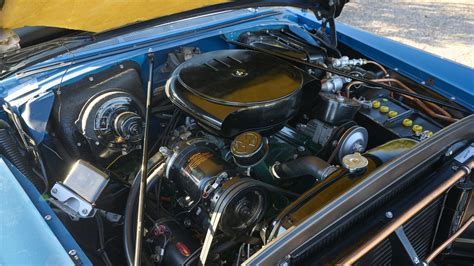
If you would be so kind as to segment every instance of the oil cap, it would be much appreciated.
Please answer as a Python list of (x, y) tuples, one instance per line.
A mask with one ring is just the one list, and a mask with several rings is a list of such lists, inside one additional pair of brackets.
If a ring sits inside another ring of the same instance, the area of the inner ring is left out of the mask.
[(231, 144), (231, 152), (233, 156), (235, 163), (240, 166), (247, 167), (252, 166), (257, 164), (264, 158), (267, 153), (268, 149), (268, 143), (267, 139), (261, 136), (259, 132), (253, 131), (248, 131), (237, 135)]
[(359, 153), (355, 153), (351, 154), (348, 154), (343, 157), (342, 162), (342, 166), (347, 169), (351, 173), (358, 173), (362, 172), (367, 168), (368, 164), (368, 159), (363, 156)]

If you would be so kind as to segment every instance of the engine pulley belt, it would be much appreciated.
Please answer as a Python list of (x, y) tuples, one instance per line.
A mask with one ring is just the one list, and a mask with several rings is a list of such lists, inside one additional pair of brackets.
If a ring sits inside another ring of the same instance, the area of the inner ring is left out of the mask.
[(285, 194), (286, 196), (297, 197), (299, 196), (299, 194), (286, 190), (282, 189), (260, 181), (246, 178), (243, 178), (238, 180), (224, 191), (217, 200), (215, 207), (211, 216), (211, 220), (206, 235), (204, 243), (201, 250), (200, 257), (200, 264), (205, 265), (214, 237), (219, 225), (222, 215), (233, 198), (239, 193), (246, 189), (257, 186), (260, 187), (265, 188), (269, 191)]
[(205, 265), (214, 237), (219, 225), (223, 213), (231, 201), (237, 194), (245, 189), (257, 185), (250, 179), (239, 179), (235, 183), (228, 187), (218, 199), (212, 214), (211, 219), (202, 248), (200, 256), (200, 265)]
[(373, 81), (346, 73), (343, 71), (329, 68), (316, 64), (300, 59), (296, 58), (283, 54), (265, 49), (260, 48), (244, 43), (224, 38), (226, 42), (242, 47), (271, 55), (278, 57), (317, 69), (335, 74), (340, 76), (349, 78), (353, 80), (362, 82), (369, 85), (380, 87), (395, 93), (406, 95), (443, 106), (462, 112), (471, 114), (472, 112), (461, 107), (444, 101), (427, 96), (415, 93), (385, 84)]
[(301, 195), (300, 194), (284, 189), (278, 187), (267, 183), (261, 182), (263, 181), (255, 180), (254, 179), (251, 181), (265, 188), (270, 191), (278, 193), (283, 194), (290, 197), (297, 198)]

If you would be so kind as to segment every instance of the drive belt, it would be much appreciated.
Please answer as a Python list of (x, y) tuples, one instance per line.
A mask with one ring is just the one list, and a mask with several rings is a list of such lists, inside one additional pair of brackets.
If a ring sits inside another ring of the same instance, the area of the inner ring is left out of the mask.
[(232, 200), (237, 194), (246, 189), (251, 187), (258, 186), (258, 184), (255, 180), (247, 179), (242, 178), (238, 180), (233, 184), (226, 189), (218, 198), (211, 216), (211, 220), (207, 232), (200, 256), (200, 265), (205, 265), (214, 237), (220, 223), (220, 221), (224, 212)]
[(226, 209), (235, 197), (241, 192), (247, 189), (255, 187), (264, 188), (271, 191), (284, 194), (291, 197), (298, 197), (299, 195), (290, 191), (285, 190), (268, 184), (260, 181), (248, 178), (241, 178), (233, 184), (228, 187), (220, 196), (216, 195), (213, 197), (219, 197), (214, 199), (216, 202), (211, 218), (210, 224), (208, 228), (203, 246), (200, 255), (200, 265), (205, 265), (205, 263), (209, 254), (214, 237), (219, 225), (223, 215)]

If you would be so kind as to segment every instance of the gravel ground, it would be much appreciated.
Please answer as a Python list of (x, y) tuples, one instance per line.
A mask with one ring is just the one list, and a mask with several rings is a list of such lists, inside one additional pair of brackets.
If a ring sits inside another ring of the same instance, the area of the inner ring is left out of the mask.
[(474, 68), (474, 0), (427, 0), (405, 1), (396, 0), (390, 1), (384, 0), (380, 1), (370, 0), (351, 0), (344, 8), (341, 16), (336, 20), (403, 43)]

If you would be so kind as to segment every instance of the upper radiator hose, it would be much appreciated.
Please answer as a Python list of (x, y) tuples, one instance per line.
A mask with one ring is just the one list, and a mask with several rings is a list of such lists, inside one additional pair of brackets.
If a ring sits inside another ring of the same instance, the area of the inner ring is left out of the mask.
[(22, 174), (28, 178), (39, 191), (44, 191), (44, 183), (38, 176), (34, 175), (30, 165), (28, 163), (25, 156), (21, 152), (19, 147), (11, 132), (9, 124), (5, 120), (0, 120), (0, 154), (10, 161)]
[(314, 156), (304, 156), (306, 157), (301, 157), (294, 160), (282, 163), (278, 163), (274, 164), (271, 168), (271, 172), (274, 177), (280, 179), (288, 179), (300, 177), (305, 176), (313, 176), (318, 182), (323, 180), (337, 169), (337, 168), (331, 165), (318, 157)]

